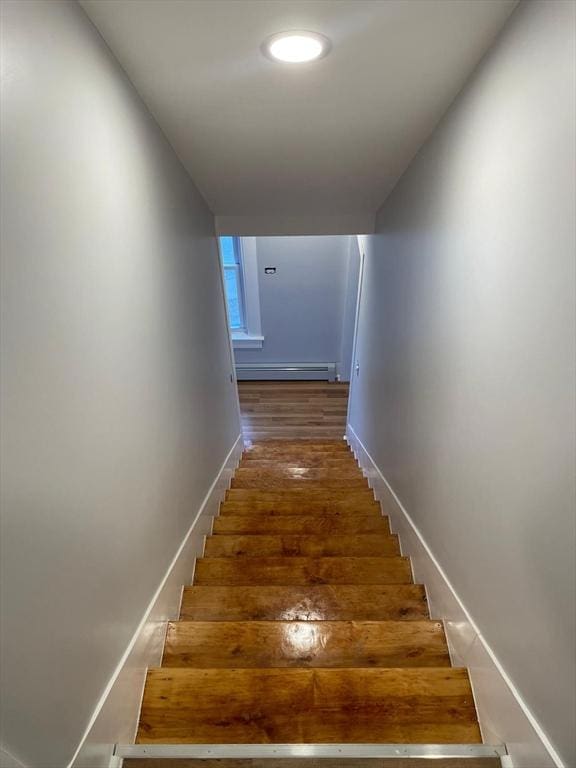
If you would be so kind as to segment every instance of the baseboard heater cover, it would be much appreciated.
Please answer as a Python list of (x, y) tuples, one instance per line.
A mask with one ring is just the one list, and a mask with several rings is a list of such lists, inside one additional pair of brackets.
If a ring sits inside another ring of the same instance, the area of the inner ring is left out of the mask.
[(236, 363), (236, 375), (238, 380), (326, 380), (332, 382), (336, 380), (337, 368), (336, 362), (298, 363), (287, 362), (289, 363)]
[(428, 758), (432, 760), (442, 758), (459, 758), (463, 760), (486, 757), (503, 757), (508, 753), (503, 745), (474, 744), (311, 744), (151, 744), (117, 745), (114, 752), (115, 756), (125, 758), (156, 758), (231, 759), (310, 758), (378, 758), (382, 759), (417, 758)]

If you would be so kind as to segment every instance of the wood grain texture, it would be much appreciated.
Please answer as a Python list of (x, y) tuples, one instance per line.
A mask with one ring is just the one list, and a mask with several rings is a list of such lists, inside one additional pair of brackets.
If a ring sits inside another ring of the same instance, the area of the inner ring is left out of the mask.
[(323, 483), (335, 479), (348, 479), (365, 480), (359, 467), (353, 465), (330, 467), (311, 467), (295, 466), (289, 467), (282, 463), (278, 463), (275, 467), (270, 466), (264, 467), (246, 466), (242, 463), (235, 472), (235, 479), (250, 479), (262, 481), (271, 480), (286, 480), (290, 481), (307, 480)]
[(313, 440), (297, 439), (289, 441), (284, 439), (275, 440), (271, 438), (267, 440), (245, 440), (245, 454), (257, 454), (277, 452), (279, 453), (294, 452), (301, 454), (309, 452), (314, 453), (333, 453), (341, 451), (346, 452), (350, 451), (347, 443), (343, 438), (323, 440), (317, 439)]
[(311, 557), (382, 556), (401, 555), (397, 537), (372, 534), (336, 535), (288, 535), (282, 536), (260, 535), (249, 535), (245, 536), (223, 535), (208, 537), (205, 544), (204, 557), (296, 557)]
[(251, 455), (244, 455), (240, 462), (240, 468), (283, 468), (302, 467), (323, 469), (344, 468), (359, 468), (357, 463), (353, 456), (343, 452), (332, 454), (315, 454), (309, 453), (300, 456), (290, 455), (285, 455), (274, 458), (261, 458)]
[(279, 381), (269, 382), (238, 382), (242, 428), (245, 439), (270, 438), (274, 439), (283, 438), (289, 440), (296, 437), (309, 438), (326, 438), (341, 439), (345, 431), (349, 384), (322, 382)]
[(306, 492), (313, 490), (324, 492), (334, 489), (341, 489), (345, 491), (353, 489), (368, 489), (368, 479), (359, 476), (347, 477), (340, 477), (336, 476), (319, 478), (310, 478), (303, 476), (294, 476), (290, 478), (268, 474), (262, 477), (256, 476), (244, 476), (240, 474), (232, 479), (230, 488), (251, 488), (265, 490), (276, 490), (285, 491), (300, 490)]
[(306, 499), (291, 501), (238, 501), (232, 500), (224, 502), (220, 508), (220, 516), (234, 515), (289, 516), (295, 515), (339, 517), (356, 516), (364, 517), (369, 516), (377, 518), (382, 517), (378, 504), (369, 498), (357, 502), (347, 501), (306, 502)]
[(252, 489), (231, 489), (226, 492), (225, 498), (220, 508), (221, 514), (240, 509), (258, 511), (292, 514), (315, 513), (355, 513), (365, 511), (381, 514), (380, 505), (376, 501), (371, 490), (360, 490), (347, 493), (336, 491), (318, 493), (313, 490), (295, 490), (291, 492), (262, 492)]
[(148, 670), (137, 738), (137, 743), (328, 743), (332, 742), (439, 743), (477, 743), (481, 741), (467, 670), (447, 668), (355, 669), (162, 669)]
[[(347, 408), (347, 397), (329, 397), (330, 392), (326, 393), (299, 393), (293, 389), (278, 395), (266, 397), (262, 397), (258, 395), (241, 395), (242, 415), (248, 416), (255, 415), (280, 417), (288, 412), (303, 416), (326, 415), (335, 414), (339, 416), (345, 415)], [(292, 387), (299, 387), (296, 382)]]
[(201, 558), (196, 561), (194, 580), (195, 585), (221, 586), (226, 585), (302, 585), (327, 584), (408, 584), (412, 582), (411, 566), (408, 558), (391, 556), (387, 557), (292, 557)]
[(346, 404), (348, 396), (348, 385), (326, 382), (319, 382), (319, 386), (312, 388), (307, 386), (306, 382), (284, 381), (286, 382), (254, 382), (251, 391), (247, 390), (246, 382), (239, 382), (239, 397), (242, 403), (261, 403), (282, 404), (288, 402), (292, 403), (333, 404)]
[(246, 514), (240, 513), (221, 516), (214, 519), (213, 528), (213, 535), (238, 534), (256, 534), (289, 535), (293, 534), (328, 535), (364, 534), (369, 533), (383, 534), (388, 535), (391, 531), (388, 517), (378, 515), (357, 515), (351, 516), (319, 515), (278, 515)]
[(331, 585), (305, 586), (233, 586), (219, 587), (191, 586), (184, 589), (180, 616), (181, 620), (230, 621), (260, 620), (281, 621), (334, 620), (417, 620), (429, 617), (424, 587), (420, 585)]
[(336, 450), (321, 449), (309, 450), (300, 450), (295, 447), (281, 449), (277, 446), (264, 449), (269, 443), (263, 443), (258, 446), (254, 445), (245, 449), (242, 455), (241, 460), (244, 466), (251, 466), (259, 462), (284, 462), (302, 464), (310, 463), (322, 467), (324, 462), (328, 462), (327, 466), (344, 462), (356, 464), (355, 459), (345, 443)]
[(337, 489), (316, 488), (312, 485), (298, 486), (287, 489), (259, 489), (231, 488), (226, 491), (225, 499), (240, 501), (244, 500), (253, 501), (293, 501), (312, 503), (325, 503), (331, 501), (336, 501), (346, 504), (351, 504), (358, 501), (369, 500), (374, 502), (375, 498), (372, 489), (364, 487), (359, 488)]
[[(344, 441), (279, 441), (253, 443), (246, 452), (206, 542), (204, 556), (196, 561), (193, 586), (184, 589), (180, 620), (169, 624), (161, 669), (148, 670), (137, 740), (143, 743), (476, 743), (480, 737), (467, 671), (452, 668), (442, 623), (430, 620), (424, 587), (413, 584), (409, 559), (401, 556), (398, 542)], [(292, 387), (274, 385), (267, 388), (266, 419), (275, 412), (271, 403), (282, 403)], [(313, 383), (298, 390), (297, 402), (312, 402), (314, 397), (329, 398), (324, 386)], [(243, 394), (255, 414), (260, 389), (250, 385)], [(276, 424), (286, 424), (288, 407), (275, 416)], [(207, 761), (234, 768), (237, 761)], [(270, 764), (266, 761), (239, 761), (248, 766)], [(302, 411), (310, 421), (311, 408)]]
[(311, 667), (336, 668), (363, 667), (400, 667), (451, 666), (448, 649), (442, 623), (433, 621), (361, 622), (266, 622), (173, 622), (169, 623), (162, 665), (166, 667), (223, 668)]

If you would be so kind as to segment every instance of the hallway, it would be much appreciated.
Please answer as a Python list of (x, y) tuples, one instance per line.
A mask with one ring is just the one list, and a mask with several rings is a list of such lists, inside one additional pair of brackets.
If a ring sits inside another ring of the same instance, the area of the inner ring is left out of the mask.
[(225, 768), (576, 768), (576, 0), (0, 0), (0, 768), (123, 768)]

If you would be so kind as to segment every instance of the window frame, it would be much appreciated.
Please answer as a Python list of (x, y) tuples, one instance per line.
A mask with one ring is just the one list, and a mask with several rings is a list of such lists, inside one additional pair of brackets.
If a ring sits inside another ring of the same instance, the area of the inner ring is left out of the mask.
[[(242, 266), (243, 262), (241, 244), (239, 237), (231, 237), (235, 260), (234, 264), (225, 264), (223, 257), (221, 259), (224, 278), (224, 286), (228, 310), (228, 316), (229, 326), (232, 333), (246, 333), (246, 305), (244, 289), (243, 270)], [(230, 316), (230, 309), (226, 286), (227, 286), (226, 279), (227, 272), (234, 272), (236, 275), (236, 279), (238, 307), (241, 325), (233, 328)], [(220, 251), (222, 255), (221, 247)]]
[[(230, 329), (231, 338), (234, 349), (262, 349), (264, 339), (261, 329), (260, 299), (256, 241), (256, 237), (247, 237), (233, 236), (235, 248), (239, 264), (235, 266), (227, 265), (229, 269), (239, 268), (239, 283), (241, 290), (240, 300), (244, 326), (240, 328)], [(226, 303), (228, 299), (226, 294), (225, 271), (220, 243), (220, 239), (218, 239), (222, 268), (224, 290)]]

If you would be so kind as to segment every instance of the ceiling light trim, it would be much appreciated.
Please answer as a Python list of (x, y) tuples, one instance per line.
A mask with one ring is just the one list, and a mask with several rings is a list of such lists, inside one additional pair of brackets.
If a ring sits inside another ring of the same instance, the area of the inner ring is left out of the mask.
[[(332, 47), (332, 43), (328, 37), (320, 33), (309, 30), (289, 30), (276, 33), (265, 39), (261, 46), (261, 50), (265, 57), (276, 63), (291, 65), (299, 65), (317, 61), (327, 56)], [(310, 55), (300, 58), (285, 57), (279, 45), (278, 44), (284, 41), (288, 44), (292, 38), (300, 38), (302, 42), (307, 41), (316, 45), (309, 46)]]

